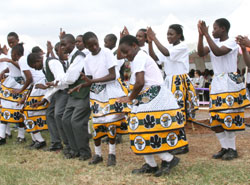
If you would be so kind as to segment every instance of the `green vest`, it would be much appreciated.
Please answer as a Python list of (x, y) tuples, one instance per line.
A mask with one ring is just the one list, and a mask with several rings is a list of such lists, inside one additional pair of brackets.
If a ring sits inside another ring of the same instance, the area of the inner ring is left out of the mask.
[[(51, 71), (49, 67), (49, 64), (48, 64), (50, 60), (54, 60), (52, 59), (59, 60), (53, 57), (48, 57), (45, 62), (46, 71), (45, 72), (45, 76), (47, 81), (50, 82), (55, 80), (54, 75)], [(65, 72), (66, 70), (66, 69), (64, 65), (63, 66)]]
[[(72, 97), (80, 99), (84, 99), (89, 96), (89, 91), (90, 87), (83, 87), (85, 88), (81, 88), (79, 92), (74, 91), (74, 92), (70, 94)], [(80, 84), (85, 83), (85, 81), (81, 79), (81, 75), (79, 78), (74, 84), (70, 85), (69, 84), (69, 89), (71, 89), (75, 87)], [(74, 59), (79, 55), (83, 56), (84, 58), (86, 55), (84, 53), (78, 50), (72, 57), (70, 63), (70, 64), (73, 63)], [(84, 72), (84, 67), (82, 70), (83, 74)]]

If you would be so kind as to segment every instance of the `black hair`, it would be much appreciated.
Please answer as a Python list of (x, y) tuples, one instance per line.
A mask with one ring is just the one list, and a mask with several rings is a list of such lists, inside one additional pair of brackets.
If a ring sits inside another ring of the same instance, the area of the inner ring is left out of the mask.
[(112, 34), (106, 34), (108, 35), (104, 36), (114, 43), (118, 42), (117, 41), (117, 39), (116, 35), (115, 35), (111, 33)]
[(58, 52), (58, 48), (60, 47), (60, 42), (58, 42), (54, 45), (56, 46), (54, 47), (56, 52)]
[(81, 37), (81, 38), (83, 42), (83, 35), (79, 35), (76, 37)]
[(147, 30), (148, 29), (142, 28), (138, 30), (144, 32), (145, 39), (147, 39), (147, 32), (146, 34)]
[(91, 32), (86, 32), (83, 36), (83, 42), (85, 46), (87, 42), (90, 38), (94, 38), (98, 39), (95, 33)]
[(195, 70), (195, 71), (200, 77), (202, 74), (200, 70)]
[(17, 33), (13, 32), (11, 32), (7, 35), (7, 39), (8, 37), (12, 37), (12, 36), (16, 38), (17, 39), (19, 39), (19, 35), (18, 37)]
[(64, 40), (66, 40), (70, 42), (71, 43), (75, 44), (75, 37), (71, 34), (66, 34), (61, 38)]
[(119, 45), (123, 44), (124, 43), (130, 46), (133, 46), (133, 42), (134, 43), (139, 46), (139, 43), (135, 36), (129, 35), (125, 35), (127, 36), (122, 37), (119, 43)]
[(41, 48), (38, 46), (34, 46), (36, 47), (33, 47), (31, 52), (34, 53), (38, 53), (43, 52)]
[(181, 35), (180, 40), (183, 41), (184, 41), (183, 28), (182, 30), (183, 26), (179, 24), (173, 24), (169, 26), (169, 29), (172, 29), (176, 31), (176, 33)]
[(30, 67), (34, 66), (34, 65), (37, 61), (38, 60), (42, 58), (41, 55), (40, 55), (37, 53), (30, 53), (27, 58), (27, 62)]
[(227, 19), (223, 18), (219, 18), (221, 19), (218, 19), (215, 21), (216, 25), (217, 23), (219, 27), (224, 27), (226, 30), (228, 34), (230, 27), (230, 23)]
[(18, 44), (12, 48), (12, 52), (17, 52), (15, 53), (19, 56), (23, 56), (24, 52), (24, 50), (23, 43), (20, 43)]

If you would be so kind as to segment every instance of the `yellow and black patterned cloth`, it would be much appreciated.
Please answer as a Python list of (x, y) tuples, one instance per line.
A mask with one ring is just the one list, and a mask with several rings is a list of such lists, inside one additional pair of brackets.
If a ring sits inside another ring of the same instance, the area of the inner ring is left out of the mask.
[(1, 81), (0, 93), (1, 105), (2, 106), (1, 113), (1, 118), (0, 118), (2, 123), (22, 123), (23, 121), (23, 117), (21, 111), (23, 106), (18, 104), (18, 103), (24, 96), (27, 92), (27, 90), (26, 90), (19, 94), (12, 93), (13, 90), (16, 89), (22, 89), (23, 79), (22, 77), (16, 77), (8, 76), (7, 78)]
[(113, 82), (104, 84), (92, 84), (90, 91), (90, 104), (92, 112), (93, 127), (94, 131), (93, 135), (93, 139), (98, 139), (102, 137), (107, 136), (110, 138), (115, 138), (117, 134), (127, 134), (127, 122), (125, 118), (126, 113), (130, 112), (130, 109), (126, 103), (120, 103), (116, 102), (119, 97), (128, 96), (128, 91), (119, 78)]
[(166, 86), (151, 86), (142, 91), (133, 102), (132, 108), (131, 112), (129, 116), (129, 127), (128, 131), (130, 135), (131, 148), (135, 154), (142, 155), (146, 155), (174, 150), (188, 145), (184, 129), (185, 117), (183, 113), (179, 107), (176, 100), (173, 95)]
[(240, 75), (236, 73), (222, 73), (224, 74), (215, 75), (212, 82), (210, 92), (210, 110), (209, 108), (210, 114), (210, 123), (212, 128), (221, 127), (226, 130), (230, 131), (245, 130), (244, 117), (244, 108), (250, 105), (249, 97), (247, 95), (245, 86)]
[(183, 74), (181, 75), (172, 75), (166, 76), (165, 83), (169, 89), (174, 95), (179, 105), (186, 117), (186, 120), (189, 121), (193, 121), (195, 118), (195, 111), (198, 110), (198, 103), (196, 95), (195, 89), (188, 75), (187, 74)]
[[(25, 104), (23, 108), (24, 123), (26, 127), (26, 132), (35, 132), (39, 131), (48, 130), (48, 127), (46, 121), (46, 109), (48, 108), (49, 104), (48, 102), (47, 104), (40, 106), (36, 107), (32, 107), (33, 104), (38, 102), (42, 100), (47, 90), (40, 89), (36, 89), (34, 84), (33, 88), (29, 91), (29, 92), (26, 98)], [(42, 78), (36, 83), (45, 84), (45, 80), (46, 79)]]

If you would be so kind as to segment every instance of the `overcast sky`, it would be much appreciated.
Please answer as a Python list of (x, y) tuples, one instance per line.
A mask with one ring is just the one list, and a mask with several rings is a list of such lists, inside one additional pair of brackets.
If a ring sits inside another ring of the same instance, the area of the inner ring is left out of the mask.
[(6, 37), (9, 32), (14, 31), (18, 33), (21, 41), (25, 42), (27, 46), (31, 47), (35, 45), (38, 45), (45, 49), (46, 40), (51, 40), (53, 44), (58, 41), (58, 34), (61, 27), (67, 32), (76, 35), (85, 33), (87, 31), (92, 31), (96, 33), (102, 46), (104, 36), (109, 33), (113, 33), (119, 36), (119, 32), (126, 24), (131, 34), (135, 34), (138, 29), (152, 26), (162, 42), (167, 42), (166, 38), (166, 34), (169, 24), (176, 23), (181, 23), (184, 27), (184, 35), (188, 44), (197, 42), (197, 30), (196, 26), (199, 19), (205, 20), (210, 27), (210, 32), (212, 29), (212, 25), (215, 19), (223, 17), (228, 18), (231, 23), (231, 28), (230, 35), (235, 36), (238, 34), (250, 35), (250, 27), (248, 17), (248, 13), (250, 9), (250, 1), (246, 0), (122, 0), (39, 0), (8, 0), (1, 1), (0, 22), (0, 42), (2, 45), (6, 43)]

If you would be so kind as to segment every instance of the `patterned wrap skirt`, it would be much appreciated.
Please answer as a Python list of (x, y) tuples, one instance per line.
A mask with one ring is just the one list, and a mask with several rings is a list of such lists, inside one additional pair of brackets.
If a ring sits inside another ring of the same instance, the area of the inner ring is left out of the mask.
[(0, 94), (1, 102), (1, 107), (2, 105), (1, 112), (1, 122), (4, 123), (22, 123), (23, 121), (23, 117), (21, 111), (23, 107), (23, 105), (18, 105), (18, 103), (24, 96), (27, 92), (27, 90), (26, 90), (19, 94), (14, 94), (13, 95), (12, 90), (17, 89), (21, 89), (23, 85), (24, 81), (25, 80), (21, 77), (16, 77), (8, 76), (5, 80), (1, 82)]
[(93, 135), (93, 139), (98, 139), (107, 136), (112, 139), (116, 137), (117, 134), (127, 134), (127, 123), (125, 114), (131, 111), (126, 103), (120, 103), (116, 102), (118, 97), (123, 97), (128, 95), (128, 91), (126, 87), (122, 83), (120, 79), (104, 84), (92, 84), (90, 91), (90, 105), (92, 113), (93, 127), (94, 130)]
[(168, 88), (173, 94), (176, 99), (178, 104), (182, 110), (186, 118), (186, 121), (190, 121), (195, 120), (195, 111), (198, 110), (198, 103), (196, 94), (195, 89), (188, 75), (187, 74), (184, 74), (180, 75), (167, 75), (165, 79), (165, 84)]
[(235, 73), (222, 73), (224, 74), (215, 75), (211, 84), (210, 95), (210, 102), (209, 106), (210, 116), (210, 123), (212, 128), (219, 127), (223, 127), (224, 130), (230, 131), (245, 130), (244, 117), (244, 107), (249, 106), (250, 104), (249, 98), (246, 92), (245, 86), (240, 75)]
[[(24, 123), (26, 127), (26, 131), (31, 133), (33, 132), (47, 130), (48, 128), (47, 124), (46, 123), (46, 109), (47, 109), (49, 104), (48, 104), (34, 108), (35, 107), (32, 107), (33, 104), (42, 100), (47, 90), (40, 89), (36, 89), (34, 85), (28, 97), (26, 97), (26, 100), (25, 105), (23, 109)], [(45, 84), (45, 80), (43, 79), (36, 83), (39, 84)]]
[(131, 148), (135, 154), (142, 155), (152, 154), (170, 151), (183, 147), (188, 145), (184, 129), (185, 117), (181, 109), (178, 105), (176, 100), (171, 92), (165, 85), (161, 86), (152, 86), (148, 88), (141, 92), (133, 102), (132, 109), (130, 114), (128, 131), (130, 135)]

